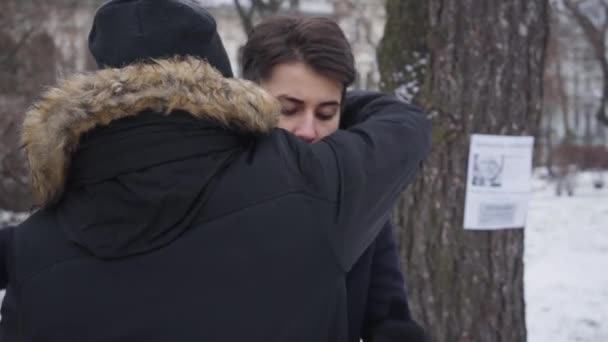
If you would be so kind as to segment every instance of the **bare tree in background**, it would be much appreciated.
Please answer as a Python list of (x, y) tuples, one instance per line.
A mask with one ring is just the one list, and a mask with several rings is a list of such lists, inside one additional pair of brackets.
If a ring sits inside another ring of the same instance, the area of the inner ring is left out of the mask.
[(47, 2), (42, 2), (26, 0), (3, 0), (0, 4), (0, 162), (0, 208), (16, 211), (27, 210), (31, 201), (28, 184), (26, 164), (19, 143), (19, 130), (25, 108), (41, 90), (43, 85), (47, 85), (53, 83), (55, 79), (55, 66), (57, 53), (53, 40), (40, 26), (48, 9)]
[(545, 74), (545, 92), (546, 100), (558, 103), (562, 116), (562, 120), (564, 127), (564, 139), (568, 142), (572, 140), (575, 135), (570, 123), (572, 121), (570, 117), (571, 107), (571, 100), (566, 89), (566, 81), (563, 74), (563, 61), (560, 54), (568, 48), (560, 38), (559, 23), (552, 26), (557, 29), (551, 33), (548, 43), (547, 50), (547, 56)]
[[(240, 18), (241, 26), (246, 36), (248, 37), (254, 27), (259, 21), (285, 10), (289, 13), (297, 13), (300, 5), (300, 0), (233, 0)], [(241, 67), (242, 45), (238, 50), (238, 67), (240, 72)]]
[(397, 91), (400, 96), (414, 101), (429, 111), (434, 123), (433, 150), (419, 178), (402, 197), (396, 210), (395, 222), (398, 227), (402, 261), (406, 272), (413, 315), (428, 329), (433, 341), (446, 342), (525, 342), (526, 338), (523, 267), (524, 231), (520, 230), (485, 232), (464, 231), (463, 219), (469, 139), (472, 133), (511, 135), (537, 135), (540, 121), (545, 50), (549, 24), (547, 0), (426, 0), (386, 0), (387, 20), (384, 37), (378, 52), (383, 88), (387, 91)]
[[(86, 48), (86, 27), (75, 17), (83, 13), (92, 16), (95, 8), (100, 4), (102, 0), (60, 0), (48, 1), (26, 0), (1, 0), (0, 5), (0, 209), (7, 209), (13, 211), (24, 211), (30, 208), (31, 200), (29, 191), (27, 167), (25, 159), (20, 148), (19, 133), (23, 115), (27, 108), (45, 87), (55, 83), (58, 71), (69, 72), (76, 70), (76, 54), (82, 53), (81, 49)], [(55, 41), (64, 41), (64, 49), (68, 52), (65, 56)], [(54, 20), (55, 33), (49, 30), (48, 20)]]
[[(606, 107), (608, 104), (608, 57), (606, 53), (606, 42), (608, 31), (608, 0), (563, 0), (563, 4), (574, 20), (580, 27), (585, 37), (593, 49), (595, 57), (600, 66), (602, 72), (603, 82), (602, 94), (598, 111), (596, 114), (597, 120), (605, 125), (608, 125), (608, 116), (606, 113)], [(595, 11), (596, 8), (601, 8), (600, 12)]]
[(0, 50), (0, 66), (4, 67), (14, 61), (19, 51), (26, 46), (34, 34), (40, 31), (39, 23), (43, 18), (46, 8), (46, 2), (41, 3), (29, 0), (3, 0), (0, 4), (0, 31), (3, 35), (10, 36), (10, 41), (6, 37), (1, 41), (2, 47)]
[[(542, 118), (543, 122), (543, 128), (538, 141), (544, 144), (544, 158), (535, 164), (547, 166), (550, 177), (558, 177), (560, 168), (554, 168), (556, 159), (560, 159), (555, 157), (556, 147), (562, 145), (569, 145), (575, 141), (577, 127), (572, 127), (572, 120), (576, 123), (579, 112), (576, 106), (572, 107), (573, 101), (566, 85), (568, 81), (564, 75), (565, 51), (570, 52), (569, 45), (572, 40), (577, 38), (566, 21), (563, 13), (554, 4), (550, 8), (550, 22), (551, 30), (548, 41), (543, 79), (544, 89), (544, 105)], [(556, 123), (560, 123), (563, 128), (563, 134), (559, 140), (555, 133)], [(537, 151), (536, 156), (542, 154)], [(556, 113), (560, 113), (559, 118)]]
[(300, 0), (234, 0), (235, 6), (238, 12), (245, 35), (248, 36), (257, 22), (267, 17), (277, 14), (281, 9), (285, 8), (289, 11), (296, 12), (300, 5)]

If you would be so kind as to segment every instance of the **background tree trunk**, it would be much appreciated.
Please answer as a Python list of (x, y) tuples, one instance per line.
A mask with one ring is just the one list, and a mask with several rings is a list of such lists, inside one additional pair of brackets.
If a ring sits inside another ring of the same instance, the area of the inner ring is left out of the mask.
[(583, 31), (584, 36), (592, 47), (595, 57), (601, 68), (603, 84), (600, 102), (596, 115), (596, 119), (604, 125), (608, 125), (608, 117), (606, 113), (606, 107), (608, 104), (608, 57), (606, 53), (606, 39), (608, 35), (608, 0), (599, 0), (593, 1), (598, 8), (595, 9), (603, 12), (603, 23), (598, 23), (593, 21), (591, 16), (598, 15), (593, 11), (585, 11), (581, 9), (581, 5), (589, 4), (592, 1), (580, 0), (576, 1), (572, 0), (564, 0), (563, 3), (565, 7), (575, 21)]
[(544, 0), (483, 0), (388, 0), (385, 36), (378, 53), (384, 90), (391, 91), (406, 88), (406, 95), (414, 92), (414, 101), (428, 109), (434, 123), (434, 143), (433, 152), (418, 180), (403, 196), (396, 211), (396, 223), (399, 227), (402, 259), (408, 281), (410, 299), (415, 318), (427, 327), (433, 341), (457, 342), (464, 341), (520, 342), (526, 340), (523, 265), (524, 231), (471, 232), (462, 229), (469, 138), (472, 133), (516, 135), (536, 135), (540, 122), (544, 57), (548, 32), (548, 2)]
[[(45, 1), (23, 0), (1, 0), (0, 5), (0, 211), (5, 210), (22, 212), (30, 209), (32, 205), (26, 161), (20, 142), (20, 129), (24, 113), (45, 87), (55, 84), (59, 72), (82, 71), (83, 64), (79, 56), (89, 56), (85, 42), (95, 8), (101, 4), (102, 0), (63, 0)], [(82, 15), (90, 16), (84, 23)]]

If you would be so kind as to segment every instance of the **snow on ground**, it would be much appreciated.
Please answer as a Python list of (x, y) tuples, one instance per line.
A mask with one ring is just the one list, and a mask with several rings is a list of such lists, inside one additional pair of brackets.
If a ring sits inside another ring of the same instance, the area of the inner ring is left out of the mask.
[(608, 342), (608, 189), (597, 190), (593, 188), (592, 181), (593, 174), (586, 173), (577, 176), (577, 187), (573, 197), (556, 197), (553, 185), (536, 179), (529, 211), (525, 239), (525, 285), (527, 309), (528, 342)]
[[(527, 310), (528, 342), (608, 342), (608, 184), (603, 190), (595, 190), (592, 185), (592, 174), (587, 173), (578, 176), (577, 188), (574, 197), (557, 197), (552, 184), (540, 179), (534, 180), (534, 192), (530, 204), (525, 239), (525, 285)], [(0, 219), (9, 217), (8, 213), (0, 212)], [(608, 181), (608, 172), (604, 178)]]
[(15, 213), (7, 211), (1, 210), (0, 208), (0, 228), (11, 225), (15, 225), (21, 222), (27, 218), (28, 214), (24, 213)]

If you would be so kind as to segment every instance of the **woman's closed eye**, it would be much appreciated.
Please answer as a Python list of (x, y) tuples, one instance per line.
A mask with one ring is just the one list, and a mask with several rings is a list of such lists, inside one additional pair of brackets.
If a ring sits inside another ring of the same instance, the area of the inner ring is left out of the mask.
[(319, 120), (325, 121), (329, 121), (333, 119), (336, 115), (335, 111), (334, 113), (317, 113), (317, 118), (318, 116)]
[(326, 108), (321, 108), (323, 109), (316, 111), (316, 115), (320, 120), (324, 121), (328, 121), (333, 119), (338, 113), (338, 107), (333, 106), (329, 106)]
[(298, 102), (297, 104), (295, 100), (284, 98), (285, 97), (280, 97), (281, 106), (282, 114), (286, 116), (294, 115), (298, 112), (300, 108), (300, 104)]
[(296, 114), (298, 110), (298, 107), (294, 105), (283, 105), (282, 108), (281, 113), (284, 115), (288, 116)]

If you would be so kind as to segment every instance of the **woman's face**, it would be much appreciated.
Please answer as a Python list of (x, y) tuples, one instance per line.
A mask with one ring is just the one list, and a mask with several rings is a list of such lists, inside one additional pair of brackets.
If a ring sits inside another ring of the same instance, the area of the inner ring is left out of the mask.
[(301, 62), (278, 64), (273, 70), (269, 78), (261, 82), (261, 86), (267, 90), (281, 102), (282, 112), (278, 126), (288, 131), (308, 142), (316, 142), (336, 131), (339, 126), (343, 85), (339, 82), (320, 74), (307, 65)]

